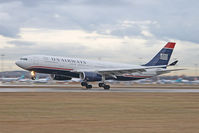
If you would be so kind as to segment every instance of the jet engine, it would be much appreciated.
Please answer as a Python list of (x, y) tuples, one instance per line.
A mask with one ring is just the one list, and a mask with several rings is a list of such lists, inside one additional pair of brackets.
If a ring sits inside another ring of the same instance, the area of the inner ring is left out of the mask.
[(69, 77), (62, 75), (51, 75), (51, 78), (54, 80), (71, 80), (73, 78)]
[(102, 76), (99, 74), (92, 72), (84, 72), (80, 74), (80, 78), (85, 81), (89, 81), (87, 82), (92, 81), (90, 82), (97, 81), (101, 81), (102, 80)]

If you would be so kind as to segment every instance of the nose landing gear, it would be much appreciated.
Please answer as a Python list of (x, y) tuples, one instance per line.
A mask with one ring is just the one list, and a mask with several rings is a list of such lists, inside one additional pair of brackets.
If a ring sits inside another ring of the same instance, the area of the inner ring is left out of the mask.
[(34, 80), (36, 79), (36, 73), (33, 71), (31, 71), (31, 79)]

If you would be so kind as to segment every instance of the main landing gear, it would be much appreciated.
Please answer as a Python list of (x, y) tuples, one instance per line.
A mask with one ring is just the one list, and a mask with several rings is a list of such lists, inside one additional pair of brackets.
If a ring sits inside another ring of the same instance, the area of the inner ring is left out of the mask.
[[(103, 87), (105, 91), (106, 90), (109, 90), (110, 89), (110, 85), (106, 85), (105, 83), (99, 83), (98, 85), (99, 87)], [(92, 89), (92, 85), (90, 85), (86, 82), (81, 82), (81, 85), (86, 87), (86, 89)]]
[[(105, 80), (105, 75), (102, 75), (102, 79), (98, 85), (99, 87), (103, 87), (105, 91), (106, 90), (109, 90), (110, 89), (110, 85), (106, 85), (105, 81), (106, 79)], [(92, 87), (92, 85), (89, 85), (87, 81), (88, 80), (83, 80), (85, 81), (81, 82), (81, 85), (86, 87), (86, 89), (91, 89)], [(84, 79), (83, 77), (82, 79)]]
[(109, 90), (110, 89), (110, 85), (106, 85), (105, 83), (99, 83), (98, 85), (99, 87), (103, 87), (105, 91), (106, 90)]
[(102, 79), (101, 83), (98, 84), (99, 87), (103, 87), (105, 91), (106, 90), (109, 90), (110, 89), (110, 85), (106, 85), (105, 83), (105, 79), (106, 81), (105, 75), (102, 75)]
[(81, 85), (86, 87), (86, 89), (91, 89), (92, 87), (92, 85), (90, 85), (86, 82), (81, 82)]

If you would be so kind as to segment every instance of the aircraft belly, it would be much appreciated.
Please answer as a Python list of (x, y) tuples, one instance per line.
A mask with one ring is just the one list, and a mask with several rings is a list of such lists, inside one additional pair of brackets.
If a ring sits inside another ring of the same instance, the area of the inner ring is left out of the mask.
[(71, 72), (68, 70), (69, 71), (65, 70), (58, 70), (54, 69), (40, 68), (32, 68), (27, 70), (32, 71), (34, 71), (38, 73), (52, 74), (65, 75), (70, 77), (79, 78), (79, 73)]

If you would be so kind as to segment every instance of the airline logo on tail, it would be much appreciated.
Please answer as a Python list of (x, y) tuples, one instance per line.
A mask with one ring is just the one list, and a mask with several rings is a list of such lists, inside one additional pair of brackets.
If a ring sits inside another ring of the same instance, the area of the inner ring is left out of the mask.
[[(165, 49), (169, 49), (173, 50), (175, 46), (176, 43), (170, 42), (166, 44), (164, 48)], [(162, 60), (166, 60), (165, 61), (169, 59), (169, 55), (164, 53), (161, 53), (160, 55), (160, 59)]]
[(163, 60), (168, 60), (168, 54), (161, 53), (160, 55), (160, 59)]

